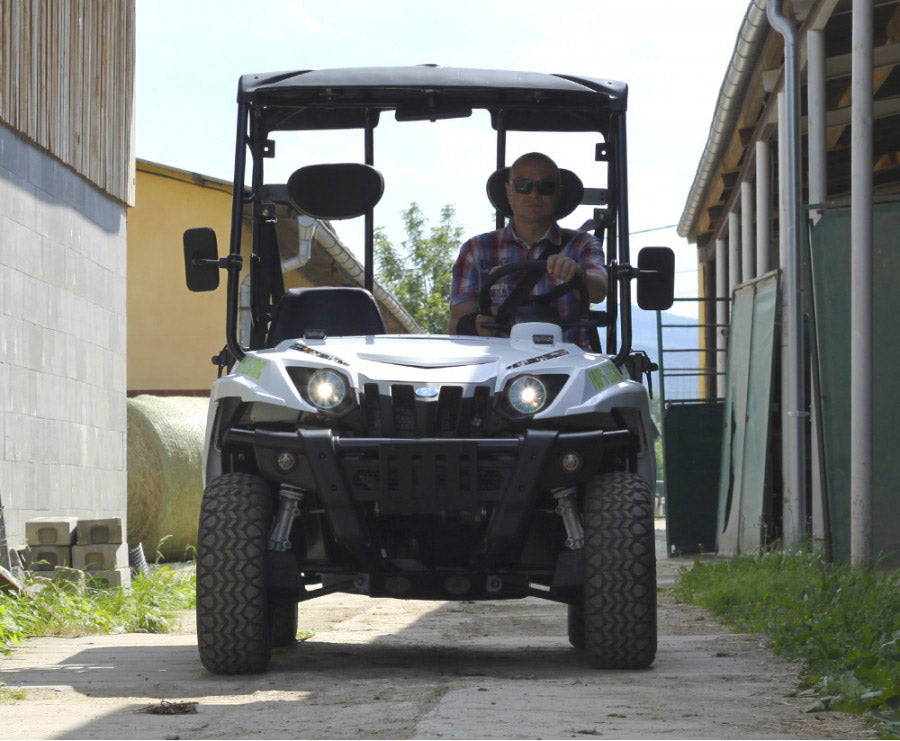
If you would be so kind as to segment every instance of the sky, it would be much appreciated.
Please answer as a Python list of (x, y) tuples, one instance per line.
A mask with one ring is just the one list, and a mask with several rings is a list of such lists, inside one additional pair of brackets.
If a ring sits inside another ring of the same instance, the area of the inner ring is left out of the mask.
[[(625, 81), (629, 87), (628, 140), (631, 255), (644, 245), (668, 245), (676, 254), (676, 297), (696, 296), (696, 248), (675, 234), (708, 135), (716, 101), (749, 0), (454, 0), (372, 0), (366, 2), (347, 0), (136, 0), (136, 153), (139, 158), (229, 181), (233, 178), (237, 80), (243, 73), (345, 67), (423, 64), (560, 73)], [(397, 245), (405, 238), (400, 212), (415, 200), (430, 224), (437, 224), (442, 206), (451, 204), (466, 236), (493, 229), (493, 213), (485, 194), (485, 181), (495, 165), (495, 135), (484, 115), (468, 119), (399, 125), (387, 116), (375, 130), (375, 165), (385, 177), (385, 194), (375, 211), (375, 221)], [(362, 132), (318, 132), (299, 141), (276, 140), (277, 158), (268, 177), (283, 183), (295, 168), (312, 162), (362, 160)], [(541, 150), (580, 175), (587, 187), (597, 187), (604, 176), (592, 156), (596, 135), (509, 134), (508, 161), (524, 151)], [(336, 225), (341, 239), (361, 258), (362, 218)], [(592, 214), (583, 206), (562, 225), (576, 228)], [(695, 312), (694, 304), (675, 304), (675, 310), (689, 315)], [(220, 244), (227, 244), (227, 235), (218, 235)]]

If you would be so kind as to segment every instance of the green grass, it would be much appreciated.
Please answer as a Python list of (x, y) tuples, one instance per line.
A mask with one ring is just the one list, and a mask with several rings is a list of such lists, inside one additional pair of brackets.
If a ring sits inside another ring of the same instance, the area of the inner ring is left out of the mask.
[(810, 697), (810, 711), (832, 709), (862, 714), (877, 725), (884, 737), (897, 738), (900, 732), (900, 580), (897, 573), (864, 572), (845, 565), (826, 565), (816, 553), (769, 552), (764, 554), (698, 564), (682, 573), (672, 593), (675, 600), (703, 606), (740, 631), (762, 633), (771, 638), (773, 651), (803, 663), (801, 695)]
[(0, 593), (0, 650), (8, 651), (11, 646), (26, 638), (43, 635), (72, 636), (94, 633), (165, 632), (172, 627), (177, 611), (192, 608), (195, 600), (195, 577), (193, 569), (174, 569), (165, 565), (153, 567), (148, 575), (135, 577), (131, 589), (94, 587), (89, 583), (82, 587), (66, 582), (41, 582), (31, 579), (27, 591)]

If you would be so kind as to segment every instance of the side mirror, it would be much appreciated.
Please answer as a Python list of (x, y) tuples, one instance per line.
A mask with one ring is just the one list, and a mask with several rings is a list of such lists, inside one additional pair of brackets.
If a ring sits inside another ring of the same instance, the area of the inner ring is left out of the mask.
[(188, 289), (195, 292), (202, 292), (215, 290), (219, 284), (219, 263), (216, 234), (213, 229), (206, 227), (185, 230), (183, 237), (183, 243), (186, 279)]
[(643, 310), (666, 310), (672, 306), (674, 298), (674, 268), (675, 262), (674, 253), (669, 247), (645, 247), (638, 254), (637, 296), (638, 306)]

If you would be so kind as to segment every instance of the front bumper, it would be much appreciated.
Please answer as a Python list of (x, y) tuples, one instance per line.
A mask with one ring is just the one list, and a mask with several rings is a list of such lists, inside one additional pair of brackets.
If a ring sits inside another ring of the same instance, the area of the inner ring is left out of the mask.
[[(485, 567), (512, 562), (540, 493), (581, 484), (597, 473), (607, 448), (631, 445), (635, 438), (628, 430), (563, 432), (533, 428), (516, 437), (466, 438), (372, 438), (339, 436), (329, 429), (304, 427), (294, 432), (232, 427), (223, 432), (223, 446), (251, 448), (262, 476), (274, 484), (288, 484), (316, 492), (336, 541), (362, 562), (371, 562), (376, 545), (362, 511), (364, 507), (381, 515), (473, 514), (490, 511), (479, 559)], [(281, 452), (293, 453), (299, 462), (296, 468), (285, 474), (275, 462)]]

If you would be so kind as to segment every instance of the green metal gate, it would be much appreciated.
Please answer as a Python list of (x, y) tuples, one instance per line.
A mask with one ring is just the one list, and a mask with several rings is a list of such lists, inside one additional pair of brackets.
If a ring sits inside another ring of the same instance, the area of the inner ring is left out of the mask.
[[(811, 259), (819, 376), (825, 475), (832, 555), (835, 560), (850, 561), (850, 342), (850, 212), (848, 208), (826, 212), (811, 232)], [(873, 399), (872, 544), (882, 566), (900, 566), (900, 427), (897, 416), (900, 409), (900, 343), (896, 339), (900, 302), (900, 203), (883, 203), (874, 205), (873, 253)]]

